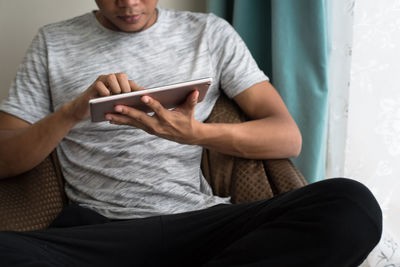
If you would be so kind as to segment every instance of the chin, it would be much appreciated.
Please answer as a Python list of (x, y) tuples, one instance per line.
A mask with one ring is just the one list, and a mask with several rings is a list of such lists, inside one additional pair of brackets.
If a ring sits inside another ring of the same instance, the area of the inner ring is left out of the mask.
[(125, 32), (132, 33), (139, 32), (143, 31), (144, 27), (144, 26), (140, 27), (123, 27), (119, 28), (120, 31)]

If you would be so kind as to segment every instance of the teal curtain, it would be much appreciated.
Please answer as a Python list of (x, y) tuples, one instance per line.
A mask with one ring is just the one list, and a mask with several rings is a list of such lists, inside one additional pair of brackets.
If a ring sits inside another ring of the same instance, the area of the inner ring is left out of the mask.
[(208, 0), (208, 10), (230, 22), (246, 43), (259, 66), (270, 78), (272, 83), (279, 92), (300, 128), (303, 138), (302, 152), (299, 157), (292, 160), (310, 183), (323, 179), (325, 173), (328, 101), (327, 74), (327, 62), (328, 48), (326, 22), (326, 5), (325, 0)]

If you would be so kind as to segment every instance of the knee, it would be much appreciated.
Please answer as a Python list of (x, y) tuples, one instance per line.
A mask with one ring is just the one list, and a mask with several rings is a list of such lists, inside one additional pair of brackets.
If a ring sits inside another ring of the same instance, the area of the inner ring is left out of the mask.
[(354, 180), (343, 178), (328, 179), (324, 184), (322, 192), (325, 196), (326, 203), (332, 203), (326, 206), (331, 207), (330, 214), (326, 222), (331, 240), (335, 240), (335, 238), (345, 246), (363, 246), (367, 250), (371, 250), (380, 240), (382, 232), (382, 213), (378, 203), (370, 190), (364, 185)]
[(359, 182), (351, 179), (345, 178), (335, 178), (326, 180), (325, 186), (328, 191), (327, 195), (332, 196), (342, 203), (342, 208), (348, 208), (352, 210), (356, 209), (359, 210), (367, 216), (372, 223), (378, 227), (376, 228), (382, 228), (382, 214), (381, 209), (376, 199), (373, 194), (366, 186)]

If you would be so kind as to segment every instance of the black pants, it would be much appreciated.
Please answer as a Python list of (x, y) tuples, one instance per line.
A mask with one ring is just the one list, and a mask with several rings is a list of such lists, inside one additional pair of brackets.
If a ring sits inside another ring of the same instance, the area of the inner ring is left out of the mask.
[(310, 267), (323, 266), (333, 267), (358, 266), (379, 241), (381, 234), (381, 211), (375, 199), (366, 187), (352, 180), (337, 178), (315, 183), (268, 200), (236, 205), (219, 205), (208, 209), (179, 214), (122, 221), (112, 221), (90, 210), (76, 206), (70, 206), (63, 210), (50, 228), (45, 230), (22, 232), (0, 232), (0, 266), (139, 266), (269, 266), (273, 267), (306, 266)]

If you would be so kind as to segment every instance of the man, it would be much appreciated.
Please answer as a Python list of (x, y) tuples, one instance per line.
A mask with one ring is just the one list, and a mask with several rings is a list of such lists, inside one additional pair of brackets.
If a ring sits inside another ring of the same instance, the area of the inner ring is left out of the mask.
[[(0, 263), (12, 266), (259, 266), (357, 266), (378, 241), (381, 233), (381, 216), (379, 207), (370, 192), (360, 184), (346, 179), (334, 179), (314, 184), (273, 199), (231, 206), (228, 199), (215, 197), (200, 172), (201, 148), (205, 147), (227, 154), (250, 158), (282, 158), (298, 156), (301, 145), (300, 133), (279, 95), (259, 69), (241, 39), (227, 23), (212, 15), (170, 11), (156, 8), (157, 0), (96, 0), (99, 10), (70, 20), (43, 27), (33, 41), (12, 85), (9, 98), (1, 105), (0, 124), (0, 177), (13, 176), (37, 166), (56, 146), (66, 183), (66, 193), (73, 204), (64, 210), (49, 229), (22, 233), (0, 232)], [(183, 104), (173, 110), (169, 110), (147, 95), (141, 100), (153, 110), (155, 114), (149, 114), (121, 105), (115, 107), (115, 113), (105, 115), (109, 123), (90, 123), (88, 101), (92, 98), (131, 91), (205, 77), (212, 77), (214, 81), (203, 102), (197, 104), (198, 91), (192, 92)], [(220, 87), (253, 120), (238, 124), (204, 124), (220, 92)]]

